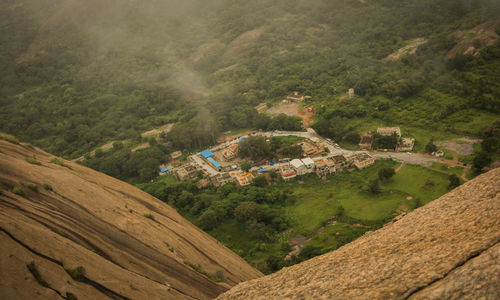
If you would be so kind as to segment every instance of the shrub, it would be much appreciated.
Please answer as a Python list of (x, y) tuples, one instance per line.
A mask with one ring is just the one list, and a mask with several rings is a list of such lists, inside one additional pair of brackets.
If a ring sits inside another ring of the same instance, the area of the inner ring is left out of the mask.
[(66, 164), (62, 161), (57, 158), (53, 158), (51, 161), (51, 163), (52, 163), (65, 167), (69, 169), (72, 169), (72, 167)]
[(86, 272), (84, 268), (85, 267), (79, 266), (73, 269), (69, 268), (65, 269), (67, 273), (71, 276), (72, 279), (76, 281), (80, 281), (80, 282), (85, 280), (85, 276)]
[[(218, 277), (217, 278), (217, 274), (214, 276), (208, 273), (204, 270), (202, 268), (200, 265), (191, 265), (192, 268), (199, 273), (204, 275), (211, 280), (215, 282), (219, 282), (223, 280)], [(217, 273), (220, 272), (222, 273), (221, 275), (223, 279), (223, 274), (222, 271), (217, 271)]]
[(30, 271), (33, 276), (34, 276), (38, 283), (44, 287), (49, 287), (49, 285), (41, 276), (34, 262), (33, 261), (28, 264), (27, 265), (28, 270)]
[(44, 189), (49, 191), (53, 191), (53, 187), (49, 184), (45, 183), (42, 185)]
[(425, 149), (426, 153), (430, 153), (438, 151), (437, 150), (437, 146), (433, 143), (432, 139), (427, 145), (426, 143)]
[(451, 189), (452, 189), (459, 186), (460, 184), (460, 180), (455, 174), (451, 174), (449, 177), (449, 182), (450, 182), (448, 187)]
[(30, 189), (35, 192), (38, 192), (38, 186), (36, 184), (29, 182), (23, 182), (22, 184), (26, 187)]
[(16, 194), (20, 196), (25, 197), (25, 193), (23, 189), (20, 187), (14, 187), (12, 191), (12, 193)]
[(69, 292), (66, 292), (66, 299), (71, 300), (76, 300), (78, 299), (77, 296)]
[(146, 213), (145, 212), (144, 217), (148, 218), (152, 220), (155, 220), (154, 214), (153, 216), (151, 213)]
[(378, 176), (380, 180), (387, 180), (393, 176), (395, 175), (395, 170), (392, 168), (383, 168), (378, 171)]
[(42, 165), (42, 163), (38, 160), (37, 159), (35, 155), (33, 155), (26, 157), (25, 160), (30, 163), (36, 165)]

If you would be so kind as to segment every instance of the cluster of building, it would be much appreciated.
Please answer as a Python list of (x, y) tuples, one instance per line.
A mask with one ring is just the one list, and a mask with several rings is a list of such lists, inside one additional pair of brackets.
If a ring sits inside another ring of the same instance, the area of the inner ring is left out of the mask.
[[(377, 128), (376, 133), (381, 136), (392, 136), (396, 135), (398, 139), (398, 142), (396, 146), (396, 151), (412, 151), (415, 143), (415, 139), (402, 137), (400, 127), (385, 127), (383, 128)], [(368, 150), (372, 149), (372, 147), (374, 140), (375, 132), (369, 132), (361, 134), (359, 146), (361, 150)]]
[(375, 163), (375, 159), (365, 152), (359, 152), (348, 156), (342, 155), (338, 155), (330, 157), (321, 157), (313, 158), (307, 157), (303, 159), (295, 159), (287, 163), (279, 165), (279, 170), (282, 178), (286, 181), (305, 174), (311, 173), (315, 173), (322, 178), (328, 175), (341, 172), (347, 169), (351, 169), (354, 167), (360, 170), (372, 165)]
[[(374, 164), (376, 160), (365, 152), (351, 152), (347, 154), (328, 156), (325, 152), (325, 146), (321, 146), (309, 139), (304, 139), (296, 145), (300, 145), (306, 157), (301, 159), (284, 159), (279, 162), (271, 162), (262, 166), (254, 166), (247, 172), (240, 170), (235, 163), (238, 159), (238, 143), (228, 143), (222, 144), (209, 150), (205, 150), (196, 155), (190, 156), (187, 163), (171, 170), (171, 173), (179, 180), (190, 180), (199, 178), (201, 173), (209, 174), (209, 176), (198, 181), (197, 185), (200, 189), (212, 186), (221, 186), (231, 182), (235, 182), (241, 186), (246, 186), (252, 183), (254, 177), (267, 172), (273, 171), (279, 174), (283, 180), (287, 181), (296, 177), (312, 173), (316, 173), (321, 179), (331, 174), (342, 172), (346, 170), (363, 169)], [(172, 153), (172, 159), (181, 157), (182, 153)], [(384, 134), (394, 134), (387, 131), (387, 133), (382, 130), (380, 132)], [(168, 168), (162, 171), (169, 172)], [(396, 132), (400, 134), (399, 128)]]

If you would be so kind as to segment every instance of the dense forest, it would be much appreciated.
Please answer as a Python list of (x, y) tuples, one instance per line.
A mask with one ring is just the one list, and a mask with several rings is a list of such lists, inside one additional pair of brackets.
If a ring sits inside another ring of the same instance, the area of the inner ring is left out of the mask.
[[(2, 17), (0, 59), (1, 103), (0, 128), (53, 152), (68, 157), (77, 157), (106, 142), (115, 139), (135, 139), (141, 131), (172, 122), (178, 123), (170, 138), (181, 148), (197, 148), (213, 143), (219, 134), (232, 128), (284, 128), (269, 125), (269, 119), (258, 114), (253, 107), (261, 102), (276, 103), (293, 90), (313, 96), (306, 101), (318, 107), (316, 131), (340, 140), (364, 129), (361, 124), (402, 124), (427, 139), (430, 126), (436, 134), (477, 134), (486, 126), (478, 120), (491, 123), (499, 111), (499, 45), (486, 38), (469, 32), (466, 36), (481, 55), (468, 55), (454, 48), (460, 41), (456, 34), (489, 21), (498, 34), (499, 3), (495, 0), (355, 1), (279, 1), (263, 0), (246, 2), (226, 0), (214, 1), (146, 1), (125, 3), (118, 1), (35, 1), (7, 0), (0, 5)], [(411, 54), (403, 55), (398, 59), (386, 59), (389, 55), (419, 38), (425, 41)], [(341, 101), (348, 88), (354, 88), (358, 96), (350, 101)]]

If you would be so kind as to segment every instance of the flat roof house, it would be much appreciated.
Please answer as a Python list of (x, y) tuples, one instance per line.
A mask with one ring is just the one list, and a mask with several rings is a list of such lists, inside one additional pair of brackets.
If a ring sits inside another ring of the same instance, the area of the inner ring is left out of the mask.
[(297, 172), (288, 165), (283, 165), (279, 167), (281, 176), (283, 180), (287, 181), (297, 176)]
[(315, 167), (315, 162), (309, 157), (307, 157), (302, 159), (303, 164), (305, 165), (307, 169), (311, 169), (311, 172)]
[(400, 136), (401, 138), (401, 131), (399, 127), (387, 127), (383, 128), (379, 128), (377, 129), (377, 133), (383, 136), (392, 136), (395, 132), (399, 138)]
[(353, 156), (353, 165), (360, 170), (368, 167), (374, 164), (375, 163), (375, 159), (373, 157), (366, 153), (360, 153)]
[(297, 172), (297, 175), (303, 175), (307, 173), (308, 172), (307, 168), (303, 162), (299, 159), (293, 159), (290, 163), (291, 167)]

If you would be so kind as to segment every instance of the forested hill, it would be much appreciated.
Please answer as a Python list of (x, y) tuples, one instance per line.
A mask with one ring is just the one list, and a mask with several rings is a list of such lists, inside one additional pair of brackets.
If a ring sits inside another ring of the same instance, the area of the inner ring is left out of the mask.
[[(211, 143), (223, 131), (234, 128), (269, 128), (269, 117), (258, 115), (253, 107), (261, 102), (276, 103), (293, 90), (313, 96), (310, 101), (317, 109), (315, 129), (320, 133), (340, 140), (352, 132), (364, 130), (366, 124), (403, 125), (427, 139), (429, 131), (437, 135), (456, 134), (478, 134), (497, 117), (500, 107), (500, 49), (498, 40), (500, 12), (500, 2), (496, 0), (377, 0), (331, 0), (305, 1), (301, 0), (135, 1), (5, 0), (0, 5), (1, 24), (0, 31), (1, 95), (0, 128), (43, 147), (47, 150), (68, 157), (75, 157), (111, 139), (140, 139), (140, 131), (172, 122), (178, 122), (169, 137), (177, 148), (199, 147)], [(341, 101), (349, 88), (354, 88), (359, 96), (348, 102)]]

